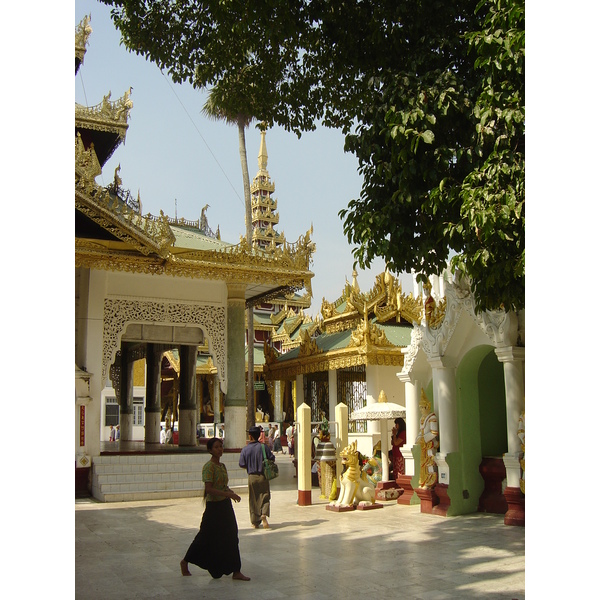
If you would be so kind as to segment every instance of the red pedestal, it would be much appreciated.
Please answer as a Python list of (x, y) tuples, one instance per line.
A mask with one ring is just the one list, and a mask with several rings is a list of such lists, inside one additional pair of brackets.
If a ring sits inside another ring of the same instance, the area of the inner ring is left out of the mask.
[(504, 492), (508, 507), (508, 509), (505, 514), (504, 521), (504, 525), (525, 526), (525, 497), (519, 488), (507, 487)]
[(377, 483), (375, 494), (375, 499), (381, 501), (397, 500), (404, 492), (404, 489), (398, 485), (396, 481), (387, 481), (385, 482), (381, 481)]
[(418, 488), (414, 490), (421, 502), (421, 512), (423, 513), (432, 514), (432, 511), (435, 505), (439, 504), (439, 499), (433, 489), (425, 488)]
[(356, 510), (356, 508), (354, 505), (344, 506), (327, 505), (325, 509), (330, 511), (337, 512), (348, 512)]
[(308, 506), (312, 504), (311, 491), (312, 490), (298, 490), (298, 505), (301, 506)]
[(396, 482), (404, 491), (402, 495), (398, 497), (397, 502), (398, 504), (407, 505), (411, 505), (411, 499), (413, 495), (414, 491), (411, 482), (413, 476), (409, 475), (400, 475), (396, 478)]
[(447, 512), (449, 508), (451, 503), (450, 499), (448, 495), (448, 485), (438, 483), (435, 487), (435, 493), (439, 499), (438, 505), (434, 506), (431, 512), (436, 515), (441, 516), (447, 516)]
[(358, 511), (359, 510), (371, 510), (376, 509), (383, 508), (383, 504), (364, 502), (360, 502), (357, 506)]
[(508, 508), (507, 500), (503, 494), (502, 489), (502, 483), (506, 476), (506, 469), (502, 458), (483, 457), (479, 470), (484, 480), (484, 489), (479, 500), (478, 511), (497, 514), (505, 514)]

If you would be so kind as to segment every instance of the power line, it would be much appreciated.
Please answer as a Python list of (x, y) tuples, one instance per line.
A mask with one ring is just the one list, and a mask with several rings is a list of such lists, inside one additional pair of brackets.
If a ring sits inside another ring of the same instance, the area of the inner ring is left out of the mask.
[(245, 208), (245, 203), (232, 183), (221, 165), (205, 139), (202, 135), (196, 124), (192, 118), (190, 114), (176, 92), (168, 78), (161, 69), (161, 73), (164, 78), (186, 114), (200, 137), (206, 146), (208, 150), (221, 170), (225, 178), (240, 201)]

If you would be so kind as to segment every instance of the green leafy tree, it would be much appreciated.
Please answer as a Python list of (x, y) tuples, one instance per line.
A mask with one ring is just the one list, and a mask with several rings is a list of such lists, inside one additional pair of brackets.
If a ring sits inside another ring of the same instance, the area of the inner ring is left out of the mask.
[(299, 135), (319, 123), (344, 130), (347, 150), (356, 154), (364, 181), (360, 196), (339, 212), (357, 262), (364, 268), (376, 257), (383, 257), (393, 272), (415, 270), (421, 278), (441, 272), (448, 262), (471, 279), (479, 309), (522, 308), (524, 297), (524, 0), (252, 0), (164, 0), (153, 2), (138, 0), (101, 0), (113, 6), (112, 15), (127, 47), (166, 68), (175, 81), (213, 87), (235, 74), (254, 84), (245, 94), (230, 99), (235, 107), (269, 124), (276, 123)]
[[(453, 50), (446, 59), (418, 55), (413, 58), (420, 63), (409, 72), (388, 72), (372, 82), (376, 93), (367, 108), (356, 133), (347, 136), (346, 148), (357, 155), (364, 182), (360, 198), (350, 202), (348, 208), (340, 211), (348, 239), (358, 246), (353, 253), (362, 267), (376, 256), (382, 256), (394, 271), (415, 269), (421, 278), (441, 273), (450, 257), (452, 266), (471, 278), (478, 309), (521, 309), (524, 305), (525, 287), (524, 264), (524, 9), (522, 1), (484, 0), (478, 5), (468, 29), (455, 31), (455, 38), (446, 40)], [(477, 26), (478, 13), (485, 15)]]

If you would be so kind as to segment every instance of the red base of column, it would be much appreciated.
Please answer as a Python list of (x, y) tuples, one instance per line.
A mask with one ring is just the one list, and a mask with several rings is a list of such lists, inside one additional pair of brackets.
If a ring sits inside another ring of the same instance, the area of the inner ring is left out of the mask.
[(413, 476), (409, 475), (399, 475), (396, 479), (396, 483), (405, 491), (397, 500), (397, 504), (407, 505), (411, 505), (411, 499), (413, 495), (414, 491), (411, 482)]
[(445, 517), (449, 508), (451, 503), (450, 499), (448, 495), (448, 484), (441, 484), (437, 483), (435, 487), (435, 493), (438, 497), (439, 501), (438, 505), (434, 506), (432, 510), (432, 514)]
[(381, 501), (395, 500), (401, 496), (404, 492), (404, 489), (398, 485), (396, 481), (387, 481), (385, 482), (381, 481), (377, 483), (375, 494), (375, 499)]
[(298, 505), (301, 506), (308, 506), (312, 504), (311, 491), (312, 490), (298, 490)]
[(505, 514), (508, 508), (507, 500), (502, 492), (502, 482), (506, 477), (506, 469), (502, 458), (483, 458), (479, 468), (479, 470), (484, 480), (485, 487), (479, 500), (478, 511), (497, 514)]
[(507, 487), (504, 492), (505, 497), (509, 508), (505, 514), (504, 521), (504, 525), (521, 526), (525, 526), (525, 497), (519, 488)]
[(425, 488), (418, 488), (414, 490), (421, 502), (421, 513), (432, 514), (433, 507), (439, 503), (439, 499), (433, 489)]

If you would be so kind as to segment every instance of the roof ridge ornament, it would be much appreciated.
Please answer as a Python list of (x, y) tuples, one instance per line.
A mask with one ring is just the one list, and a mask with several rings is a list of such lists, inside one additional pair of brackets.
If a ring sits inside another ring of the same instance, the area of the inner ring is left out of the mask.
[(90, 36), (93, 31), (90, 25), (91, 15), (86, 15), (76, 27), (75, 34), (75, 58), (83, 64), (86, 51)]

